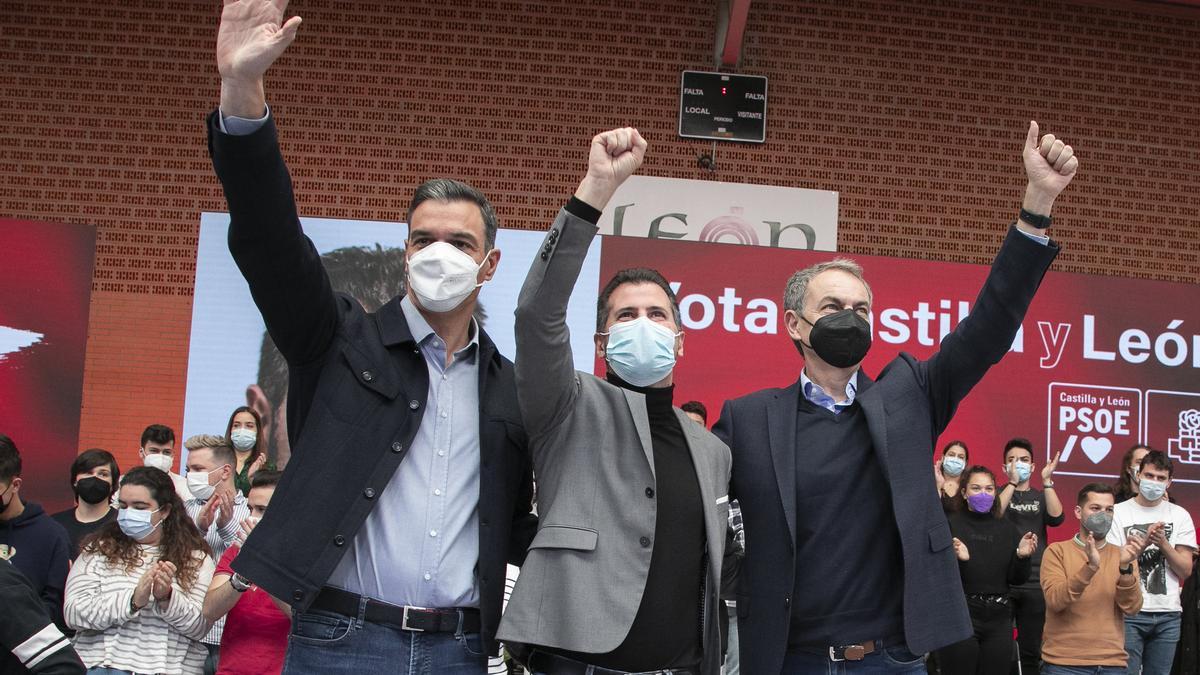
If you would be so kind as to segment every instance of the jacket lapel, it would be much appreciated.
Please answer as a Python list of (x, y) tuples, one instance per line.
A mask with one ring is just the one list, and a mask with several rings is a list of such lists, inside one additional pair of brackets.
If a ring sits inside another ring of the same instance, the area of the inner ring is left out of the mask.
[(653, 455), (653, 449), (644, 395), (629, 390), (622, 387), (618, 387), (625, 397), (628, 408), (634, 421), (643, 450), (652, 474), (656, 476)]
[(796, 538), (796, 487), (795, 482), (796, 456), (799, 443), (796, 437), (796, 416), (798, 408), (800, 387), (798, 380), (795, 384), (779, 393), (768, 409), (768, 422), (769, 444), (775, 470), (781, 501), (790, 535), (789, 542), (794, 549)]
[(859, 376), (859, 394), (856, 399), (861, 406), (867, 422), (875, 452), (885, 479), (890, 480), (890, 469), (888, 461), (887, 417), (883, 402), (881, 391), (874, 387), (874, 382), (860, 371)]

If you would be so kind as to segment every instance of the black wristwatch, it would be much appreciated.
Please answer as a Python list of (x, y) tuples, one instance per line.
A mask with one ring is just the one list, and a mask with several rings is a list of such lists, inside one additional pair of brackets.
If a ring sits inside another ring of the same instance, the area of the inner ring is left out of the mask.
[(1024, 222), (1037, 229), (1044, 230), (1050, 227), (1052, 223), (1052, 216), (1046, 215), (1035, 214), (1021, 207), (1019, 214), (1019, 219)]
[(251, 588), (251, 582), (247, 579), (236, 573), (230, 577), (229, 583), (232, 588), (239, 593), (243, 593)]
[(1128, 575), (1133, 573), (1133, 567), (1132, 562), (1131, 564), (1119, 568), (1119, 573), (1122, 575)]

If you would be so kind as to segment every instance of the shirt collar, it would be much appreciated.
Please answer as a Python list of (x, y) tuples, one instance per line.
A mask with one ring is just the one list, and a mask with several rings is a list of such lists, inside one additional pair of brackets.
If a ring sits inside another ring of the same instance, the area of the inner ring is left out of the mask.
[(815, 404), (827, 407), (823, 402), (827, 402), (840, 408), (846, 408), (855, 401), (858, 385), (858, 369), (853, 373), (847, 383), (845, 391), (846, 400), (832, 404), (832, 397), (819, 385), (812, 381), (803, 369), (800, 377), (803, 393), (806, 399)]
[[(437, 334), (433, 329), (409, 297), (405, 295), (402, 299), (400, 304), (411, 334), (416, 343), (423, 346)], [(479, 330), (476, 320), (472, 315), (469, 331), (470, 338), (468, 342), (458, 353), (463, 353), (472, 347), (479, 347)], [(442, 340), (442, 350), (444, 350), (444, 340)]]

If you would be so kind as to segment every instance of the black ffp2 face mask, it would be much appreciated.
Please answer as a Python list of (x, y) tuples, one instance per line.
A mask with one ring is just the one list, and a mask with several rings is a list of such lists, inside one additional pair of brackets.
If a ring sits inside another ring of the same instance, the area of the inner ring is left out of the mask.
[(797, 312), (799, 318), (812, 326), (808, 346), (823, 360), (830, 365), (839, 368), (848, 368), (861, 362), (868, 353), (872, 341), (870, 324), (854, 309), (846, 309), (841, 311), (823, 316), (814, 323), (809, 321)]
[(94, 476), (88, 476), (77, 481), (74, 487), (77, 496), (83, 501), (93, 505), (102, 503), (109, 499), (112, 493), (112, 488), (110, 483)]

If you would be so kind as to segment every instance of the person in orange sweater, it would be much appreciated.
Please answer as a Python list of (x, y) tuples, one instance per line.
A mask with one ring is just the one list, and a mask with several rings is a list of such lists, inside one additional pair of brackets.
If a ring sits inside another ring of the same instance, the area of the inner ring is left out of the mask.
[(1086, 673), (1097, 675), (1117, 675), (1126, 673), (1127, 658), (1125, 649), (1124, 616), (1136, 614), (1142, 606), (1142, 596), (1135, 563), (1148, 541), (1143, 537), (1133, 535), (1122, 548), (1104, 541), (1113, 519), (1114, 499), (1112, 487), (1094, 482), (1080, 489), (1074, 515), (1080, 522), (1080, 530), (1072, 539), (1051, 544), (1045, 551), (1041, 569), (1041, 583), (1047, 606), (1042, 648), (1043, 675), (1072, 675)]

